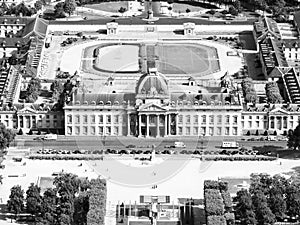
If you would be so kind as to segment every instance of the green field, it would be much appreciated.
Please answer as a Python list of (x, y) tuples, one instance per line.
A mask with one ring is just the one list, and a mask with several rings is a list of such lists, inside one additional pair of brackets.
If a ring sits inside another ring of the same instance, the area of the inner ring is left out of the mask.
[(159, 67), (159, 71), (164, 74), (193, 74), (212, 73), (215, 71), (220, 69), (216, 49), (202, 45), (192, 44), (158, 44)]
[(121, 6), (122, 7), (127, 9), (128, 7), (128, 2), (126, 1), (121, 1), (119, 2), (106, 2), (98, 4), (89, 4), (84, 6), (88, 8), (89, 8), (103, 11), (117, 13)]

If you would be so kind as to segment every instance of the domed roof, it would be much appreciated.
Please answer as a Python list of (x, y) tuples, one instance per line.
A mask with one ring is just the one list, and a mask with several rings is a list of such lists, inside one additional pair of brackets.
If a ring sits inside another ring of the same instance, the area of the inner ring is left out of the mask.
[(168, 97), (169, 93), (168, 88), (168, 83), (165, 77), (160, 73), (158, 73), (156, 69), (149, 69), (149, 73), (147, 74), (142, 75), (139, 80), (137, 85), (136, 90), (137, 97), (142, 98), (154, 98), (152, 97), (161, 98)]

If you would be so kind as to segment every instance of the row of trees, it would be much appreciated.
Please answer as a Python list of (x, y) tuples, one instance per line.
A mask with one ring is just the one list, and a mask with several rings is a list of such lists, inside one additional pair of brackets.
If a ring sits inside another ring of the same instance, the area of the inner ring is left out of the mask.
[(265, 89), (268, 102), (274, 104), (279, 104), (283, 102), (283, 99), (280, 93), (280, 91), (277, 83), (275, 82), (270, 82), (266, 84)]
[(257, 224), (262, 225), (269, 224), (273, 224), (277, 221), (282, 221), (286, 218), (297, 218), (300, 212), (300, 188), (298, 184), (281, 176), (277, 175), (272, 177), (266, 174), (251, 174), (251, 182), (249, 190), (242, 190), (237, 193), (235, 200), (237, 204), (236, 205), (235, 214), (237, 219), (240, 220), (242, 225), (251, 225)]
[(41, 1), (36, 1), (34, 5), (34, 7), (26, 6), (24, 2), (19, 3), (21, 4), (15, 5), (13, 2), (9, 7), (4, 1), (1, 5), (0, 10), (0, 16), (7, 15), (14, 15), (31, 16), (37, 13), (37, 11), (41, 9), (43, 4), (42, 3)]
[(65, 17), (65, 14), (69, 14), (67, 15), (71, 16), (75, 10), (77, 5), (75, 1), (76, 0), (66, 0), (63, 2), (61, 2), (55, 5), (54, 9), (55, 9), (54, 13), (57, 18), (61, 18)]
[(30, 103), (34, 103), (37, 99), (41, 92), (41, 80), (39, 78), (35, 77), (31, 79), (27, 87), (26, 92), (26, 101)]
[(255, 92), (253, 81), (251, 78), (247, 78), (243, 80), (241, 84), (242, 88), (243, 95), (246, 103), (256, 103), (258, 98), (257, 97), (256, 90)]
[(75, 174), (63, 173), (54, 179), (55, 188), (48, 188), (41, 196), (41, 190), (37, 185), (31, 184), (26, 191), (26, 199), (24, 196), (24, 190), (22, 190), (21, 186), (17, 185), (11, 188), (11, 193), (7, 205), (7, 209), (16, 215), (25, 212), (32, 214), (34, 217), (37, 225), (79, 225), (86, 224), (90, 225), (99, 224), (104, 224), (106, 197), (106, 181), (99, 178), (89, 181), (86, 179), (80, 180)]
[(228, 184), (224, 182), (213, 181), (211, 180), (207, 180), (205, 181), (204, 182), (204, 199), (205, 209), (207, 224), (210, 225), (217, 225), (234, 224), (235, 218), (234, 219), (234, 214), (232, 212), (232, 201), (230, 195), (228, 191)]

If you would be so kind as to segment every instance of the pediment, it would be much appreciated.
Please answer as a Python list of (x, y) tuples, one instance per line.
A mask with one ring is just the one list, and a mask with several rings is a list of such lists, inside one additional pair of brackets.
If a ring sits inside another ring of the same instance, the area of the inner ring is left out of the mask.
[(150, 104), (141, 105), (138, 110), (139, 111), (148, 111), (152, 112), (155, 111), (153, 112), (163, 111), (167, 111), (167, 108), (163, 106), (152, 103)]
[(37, 112), (33, 109), (29, 107), (26, 107), (18, 111), (18, 113), (26, 114), (30, 114), (35, 113)]
[(272, 115), (286, 115), (289, 113), (287, 111), (281, 108), (276, 108), (272, 110), (271, 110), (269, 114)]

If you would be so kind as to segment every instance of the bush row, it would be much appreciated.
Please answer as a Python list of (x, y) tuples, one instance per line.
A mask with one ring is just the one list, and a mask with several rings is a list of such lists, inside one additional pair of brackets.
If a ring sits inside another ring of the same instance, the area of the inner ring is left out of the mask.
[(229, 192), (227, 191), (222, 191), (221, 193), (226, 210), (227, 209), (231, 209), (232, 205), (232, 200)]
[(202, 157), (199, 159), (206, 161), (272, 161), (278, 159), (275, 157), (256, 157), (250, 156), (252, 157), (238, 156), (225, 157), (221, 156), (216, 156), (214, 157)]
[(66, 155), (32, 155), (28, 157), (30, 158), (28, 159), (37, 160), (35, 159), (40, 160), (103, 160), (103, 156), (99, 156), (83, 155), (74, 156)]
[(226, 221), (224, 216), (218, 216), (214, 215), (212, 216), (208, 216), (207, 219), (207, 225), (226, 225)]

